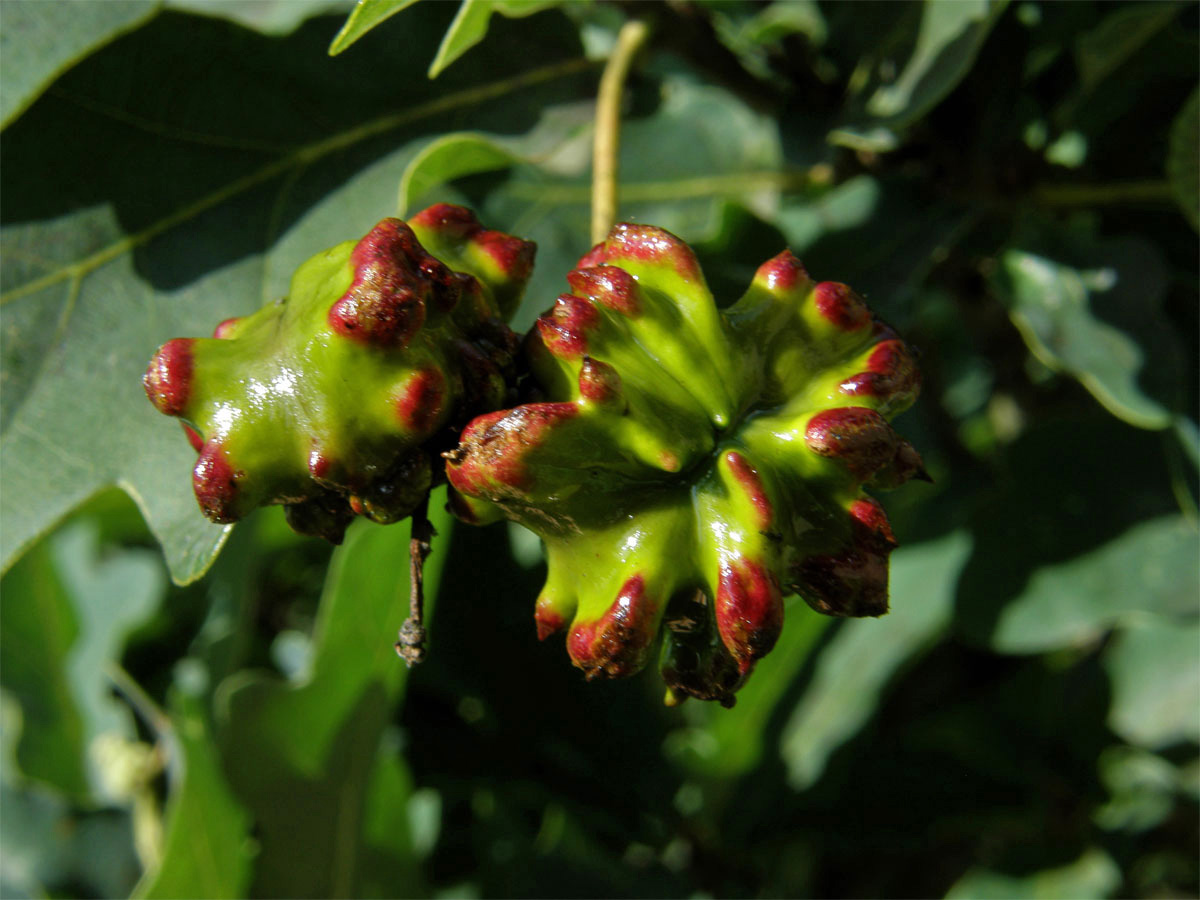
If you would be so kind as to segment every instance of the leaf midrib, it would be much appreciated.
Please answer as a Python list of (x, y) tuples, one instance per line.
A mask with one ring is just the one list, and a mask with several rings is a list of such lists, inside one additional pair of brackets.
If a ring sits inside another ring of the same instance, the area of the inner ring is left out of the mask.
[(145, 244), (173, 228), (231, 199), (298, 167), (307, 166), (335, 152), (416, 121), (465, 106), (477, 104), (538, 83), (586, 70), (596, 64), (584, 58), (575, 58), (485, 85), (469, 88), (393, 114), (382, 116), (322, 140), (304, 146), (204, 196), (136, 233), (117, 241), (82, 259), (59, 268), (0, 295), (0, 306), (37, 293), (71, 278), (81, 279), (101, 266)]

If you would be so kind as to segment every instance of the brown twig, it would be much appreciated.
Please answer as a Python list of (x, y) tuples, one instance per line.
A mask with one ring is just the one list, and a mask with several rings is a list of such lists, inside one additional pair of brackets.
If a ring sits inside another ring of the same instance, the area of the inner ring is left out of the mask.
[(431, 550), (431, 542), (434, 532), (427, 513), (428, 499), (426, 495), (411, 515), (410, 562), (410, 578), (411, 582), (409, 615), (399, 631), (398, 640), (394, 645), (396, 651), (409, 667), (425, 660), (426, 631), (423, 624), (424, 593), (423, 588), (423, 565)]

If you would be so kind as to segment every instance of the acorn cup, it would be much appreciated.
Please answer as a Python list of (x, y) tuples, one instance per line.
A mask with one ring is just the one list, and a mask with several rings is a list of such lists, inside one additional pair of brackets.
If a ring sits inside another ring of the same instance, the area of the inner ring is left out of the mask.
[(294, 273), (288, 297), (245, 317), (221, 322), (212, 338), (178, 338), (164, 344), (152, 359), (143, 381), (149, 398), (162, 413), (180, 418), (199, 456), (193, 475), (193, 487), (202, 512), (215, 522), (233, 523), (261, 505), (284, 504), (293, 529), (338, 543), (356, 514), (384, 524), (407, 517), (442, 475), (440, 452), (454, 444), (463, 422), (506, 403), (519, 341), (505, 323), (517, 305), (533, 264), (536, 245), (483, 227), (468, 209), (439, 203), (405, 221), (385, 218), (360, 240), (344, 242), (308, 260)]
[(524, 348), (544, 401), (488, 413), (469, 423), (445, 467), (455, 513), (478, 525), (507, 517), (540, 535), (546, 547), (549, 574), (534, 611), (540, 639), (565, 628), (568, 654), (588, 678), (629, 676), (647, 664), (663, 632), (660, 665), (672, 704), (689, 696), (732, 705), (736, 692), (775, 643), (783, 626), (785, 594), (798, 594), (819, 613), (843, 616), (877, 616), (887, 612), (887, 557), (896, 545), (884, 511), (862, 488), (895, 488), (912, 477), (927, 478), (917, 452), (887, 422), (915, 401), (920, 381), (909, 349), (845, 284), (815, 282), (787, 250), (762, 265), (742, 299), (719, 310), (690, 248), (666, 230), (621, 223), (568, 274), (569, 292), (539, 319)]

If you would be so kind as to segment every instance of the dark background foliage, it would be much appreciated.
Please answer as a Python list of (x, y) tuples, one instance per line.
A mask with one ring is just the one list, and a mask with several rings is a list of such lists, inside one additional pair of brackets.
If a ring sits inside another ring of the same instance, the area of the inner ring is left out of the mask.
[[(0, 891), (6, 896), (864, 896), (1033, 897), (1196, 896), (1200, 779), (1200, 593), (1197, 534), (1197, 6), (1168, 3), (939, 2), (418, 3), (363, 2), (328, 56), (347, 8), (310, 0), (71, 3), (1, 3), (3, 335), (0, 405), (4, 575), (0, 608)], [(645, 17), (655, 32), (630, 81), (622, 150), (622, 218), (665, 226), (695, 245), (720, 302), (734, 301), (760, 262), (790, 245), (816, 277), (847, 281), (922, 351), (923, 399), (899, 420), (936, 480), (883, 497), (902, 547), (893, 555), (892, 613), (881, 620), (830, 622), (792, 601), (783, 638), (730, 711), (693, 702), (668, 710), (653, 670), (624, 682), (585, 684), (554, 639), (538, 644), (530, 613), (545, 570), (537, 540), (514, 528), (466, 529), (440, 514), (431, 571), (431, 658), (409, 674), (389, 647), (407, 598), (407, 526), (356, 525), (339, 550), (293, 535), (271, 509), (229, 531), (203, 522), (190, 495), (187, 443), (143, 398), (138, 378), (154, 347), (285, 294), (291, 269), (313, 253), (438, 198), (471, 204), (486, 223), (539, 241), (538, 270), (516, 322), (522, 328), (551, 303), (587, 242), (590, 125), (599, 61), (625, 17)]]

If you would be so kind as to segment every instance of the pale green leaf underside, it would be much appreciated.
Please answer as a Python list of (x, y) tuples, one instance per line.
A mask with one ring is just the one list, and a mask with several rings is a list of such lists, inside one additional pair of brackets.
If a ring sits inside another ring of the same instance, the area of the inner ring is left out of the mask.
[(123, 33), (136, 27), (156, 13), (159, 7), (159, 0), (111, 0), (83, 3), (72, 0), (5, 0), (0, 6), (0, 95), (0, 127), (6, 126), (26, 109), (61, 73), (86, 56)]

